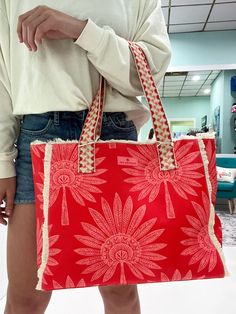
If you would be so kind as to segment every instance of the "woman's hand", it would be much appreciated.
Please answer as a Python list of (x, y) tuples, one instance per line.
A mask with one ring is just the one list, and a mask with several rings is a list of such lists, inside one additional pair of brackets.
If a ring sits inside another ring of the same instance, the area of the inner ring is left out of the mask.
[(14, 206), (14, 200), (16, 188), (16, 177), (10, 177), (12, 178), (0, 179), (0, 206), (3, 202), (4, 198), (6, 199), (6, 206), (4, 207), (0, 207), (0, 224), (7, 225), (7, 223), (5, 219), (3, 218), (7, 218), (12, 214)]
[(20, 42), (23, 42), (30, 50), (37, 51), (38, 45), (42, 43), (42, 38), (57, 39), (77, 39), (80, 35), (87, 23), (87, 21), (82, 21), (58, 11), (43, 5), (41, 5), (19, 16), (17, 30), (17, 32)]

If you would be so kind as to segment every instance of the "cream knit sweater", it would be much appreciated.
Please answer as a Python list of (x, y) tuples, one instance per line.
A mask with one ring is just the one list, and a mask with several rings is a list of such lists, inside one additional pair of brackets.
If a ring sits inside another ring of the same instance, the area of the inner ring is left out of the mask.
[[(78, 111), (89, 107), (95, 94), (98, 89), (99, 73), (103, 75), (109, 84), (106, 97), (105, 111), (125, 111), (130, 119), (133, 119), (138, 129), (148, 120), (149, 112), (135, 97), (142, 94), (138, 76), (128, 45), (127, 40), (137, 42), (143, 49), (148, 59), (156, 84), (160, 81), (168, 66), (170, 59), (170, 45), (161, 8), (161, 0), (66, 0), (62, 1), (50, 0), (0, 0), (0, 179), (15, 176), (14, 160), (17, 155), (17, 150), (14, 145), (19, 133), (19, 118), (25, 114), (53, 111)], [(61, 40), (44, 39), (37, 52), (30, 52), (26, 46), (19, 42), (16, 30), (19, 16), (39, 5), (45, 5), (82, 20), (89, 20), (80, 37), (74, 43), (72, 39)]]

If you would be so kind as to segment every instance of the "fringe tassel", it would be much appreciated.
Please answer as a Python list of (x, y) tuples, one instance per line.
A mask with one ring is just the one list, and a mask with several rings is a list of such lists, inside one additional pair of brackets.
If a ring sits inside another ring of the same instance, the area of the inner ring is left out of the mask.
[(47, 144), (45, 149), (44, 168), (44, 179), (43, 198), (43, 202), (44, 222), (42, 228), (42, 255), (41, 264), (37, 272), (38, 278), (38, 283), (36, 287), (36, 290), (42, 290), (42, 286), (43, 276), (47, 263), (49, 254), (49, 248), (48, 227), (48, 218), (49, 200), (50, 178), (50, 172), (52, 153), (52, 146), (51, 144)]
[(229, 275), (226, 265), (225, 260), (221, 246), (218, 240), (215, 235), (214, 231), (215, 217), (215, 211), (214, 206), (213, 206), (211, 197), (212, 193), (212, 186), (210, 181), (210, 177), (208, 169), (208, 165), (209, 163), (206, 152), (204, 143), (202, 139), (203, 138), (213, 138), (211, 137), (203, 137), (199, 136), (198, 139), (201, 155), (203, 160), (205, 175), (207, 183), (209, 193), (210, 207), (210, 214), (208, 228), (209, 235), (211, 239), (211, 240), (218, 252), (221, 258), (222, 262), (224, 266), (225, 273), (225, 277)]

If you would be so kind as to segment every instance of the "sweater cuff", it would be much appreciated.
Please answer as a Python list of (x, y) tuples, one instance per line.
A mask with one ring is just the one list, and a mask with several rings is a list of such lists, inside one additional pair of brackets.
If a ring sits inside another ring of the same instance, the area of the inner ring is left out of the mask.
[(85, 50), (89, 52), (93, 52), (98, 46), (104, 34), (104, 29), (98, 26), (90, 19), (88, 19), (88, 21), (84, 29), (77, 40), (74, 43), (78, 45)]
[(8, 178), (13, 177), (15, 177), (16, 176), (15, 165), (14, 161), (0, 161), (0, 179)]

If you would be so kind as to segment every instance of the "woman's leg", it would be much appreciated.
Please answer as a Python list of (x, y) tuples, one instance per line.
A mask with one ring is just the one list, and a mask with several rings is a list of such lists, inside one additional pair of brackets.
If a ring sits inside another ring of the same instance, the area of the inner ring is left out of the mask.
[(141, 313), (140, 309), (140, 305), (138, 292), (137, 287), (136, 285), (129, 285), (125, 286), (109, 286), (99, 287), (99, 290), (103, 300), (104, 304), (105, 314), (139, 314)]
[(7, 247), (7, 267), (9, 284), (8, 282), (7, 300), (4, 314), (44, 314), (51, 297), (51, 292), (35, 291), (35, 287), (37, 283), (37, 257), (36, 253), (35, 214), (35, 204), (23, 204), (21, 205), (16, 205), (11, 217), (9, 217), (8, 222)]

